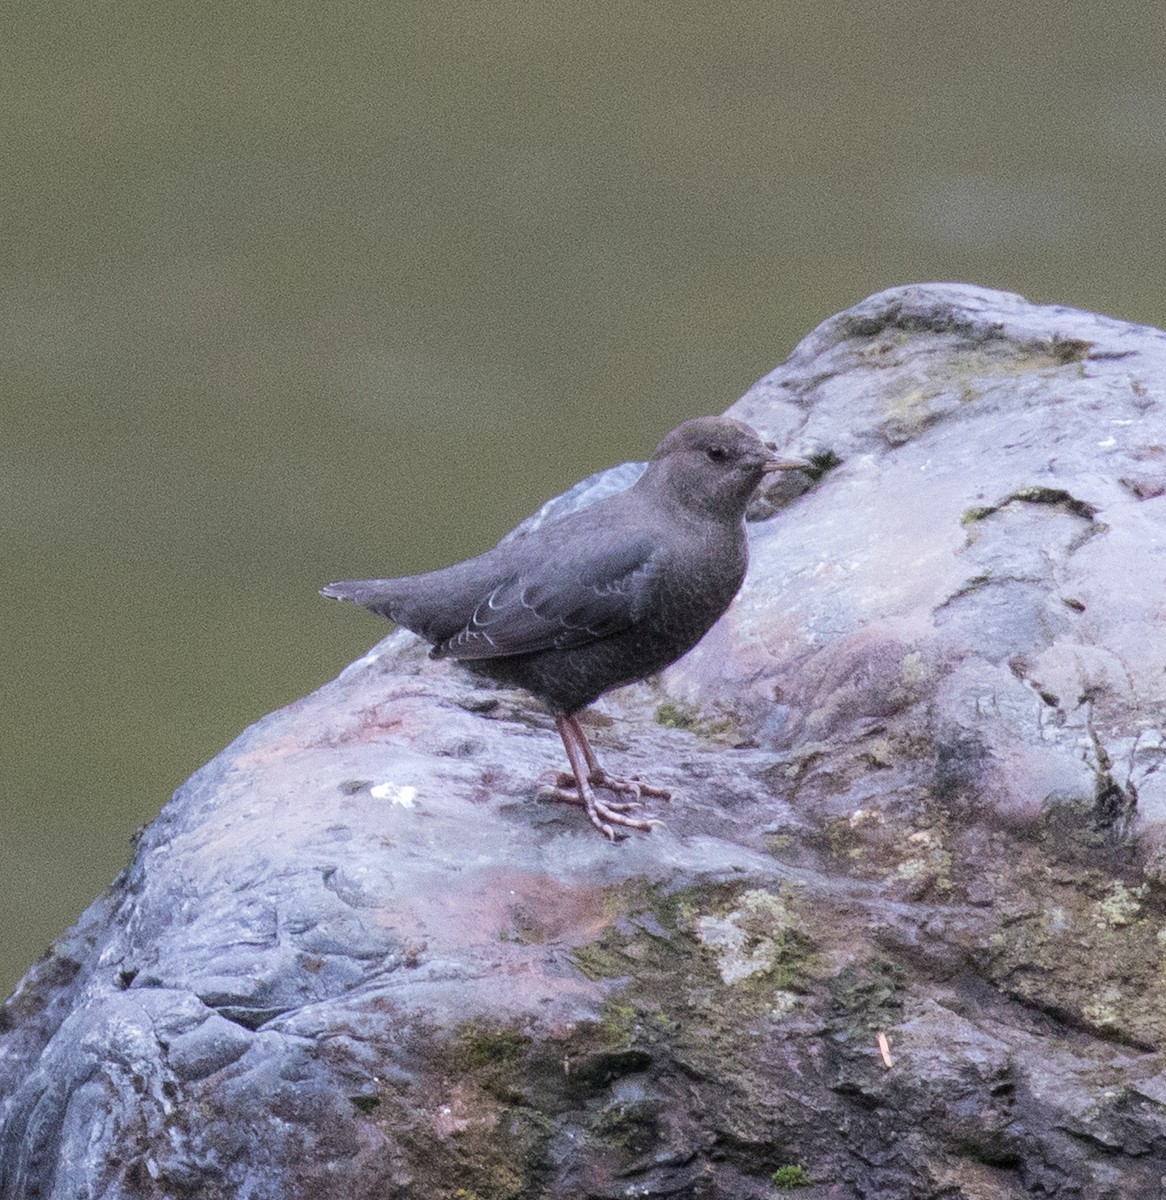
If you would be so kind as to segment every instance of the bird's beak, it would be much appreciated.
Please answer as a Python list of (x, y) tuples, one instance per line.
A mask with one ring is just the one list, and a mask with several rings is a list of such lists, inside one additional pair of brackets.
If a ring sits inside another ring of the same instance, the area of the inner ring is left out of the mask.
[(799, 459), (786, 459), (774, 458), (769, 460), (764, 464), (763, 471), (767, 474), (787, 470), (808, 470), (811, 466), (810, 461)]

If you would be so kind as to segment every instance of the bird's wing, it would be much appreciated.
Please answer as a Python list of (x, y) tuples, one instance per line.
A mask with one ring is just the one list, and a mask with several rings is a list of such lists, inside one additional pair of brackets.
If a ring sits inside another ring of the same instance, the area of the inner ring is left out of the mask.
[(563, 649), (581, 645), (622, 632), (641, 617), (656, 567), (655, 545), (649, 538), (631, 540), (584, 557), (567, 549), (498, 580), (481, 596), (463, 627), (434, 645), (433, 658), (481, 659), (516, 655), (554, 648)]

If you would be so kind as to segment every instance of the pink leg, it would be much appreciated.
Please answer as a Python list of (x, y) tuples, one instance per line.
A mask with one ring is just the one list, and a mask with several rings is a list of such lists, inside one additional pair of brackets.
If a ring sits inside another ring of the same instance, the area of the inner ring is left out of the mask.
[(605, 788), (614, 792), (622, 792), (630, 794), (633, 798), (633, 803), (637, 803), (645, 796), (666, 800), (671, 799), (671, 794), (668, 790), (654, 786), (634, 778), (628, 779), (609, 774), (601, 767), (576, 714), (564, 718), (570, 722), (582, 743), (587, 760), (589, 782), (595, 786)]
[[(619, 825), (647, 832), (659, 821), (631, 817), (626, 814), (638, 806), (642, 793), (668, 798), (668, 792), (632, 781), (621, 780), (607, 775), (600, 766), (576, 716), (556, 714), (555, 723), (563, 742), (573, 772), (569, 780), (577, 790), (577, 796), (558, 789), (555, 794), (566, 801), (583, 804), (593, 825), (608, 838), (614, 840), (616, 835), (611, 825)], [(616, 792), (630, 793), (634, 798), (627, 803), (605, 804), (596, 798), (592, 785)]]

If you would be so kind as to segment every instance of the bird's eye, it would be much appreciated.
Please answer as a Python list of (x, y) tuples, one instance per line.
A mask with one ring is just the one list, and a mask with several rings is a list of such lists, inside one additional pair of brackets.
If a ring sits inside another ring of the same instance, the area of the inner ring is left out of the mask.
[(711, 461), (718, 462), (723, 462), (729, 457), (728, 450), (723, 446), (712, 446), (707, 449), (706, 454)]

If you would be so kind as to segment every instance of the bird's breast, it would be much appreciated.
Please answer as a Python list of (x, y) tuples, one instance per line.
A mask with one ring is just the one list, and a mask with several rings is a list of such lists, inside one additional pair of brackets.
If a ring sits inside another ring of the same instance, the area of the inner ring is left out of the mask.
[(743, 532), (741, 537), (722, 536), (695, 538), (677, 554), (671, 554), (660, 573), (653, 606), (655, 623), (662, 628), (672, 630), (678, 638), (700, 637), (726, 610), (742, 585), (747, 565), (747, 548)]

